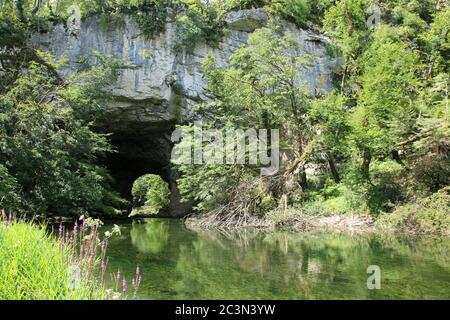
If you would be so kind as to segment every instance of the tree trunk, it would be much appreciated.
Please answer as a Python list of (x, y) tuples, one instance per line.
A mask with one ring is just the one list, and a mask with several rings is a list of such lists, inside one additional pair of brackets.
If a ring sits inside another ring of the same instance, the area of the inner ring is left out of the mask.
[(331, 153), (328, 152), (326, 155), (327, 155), (327, 159), (331, 173), (333, 178), (336, 183), (340, 183), (340, 178), (339, 174), (335, 165), (334, 159)]
[(301, 187), (303, 192), (306, 191), (308, 185), (307, 180), (306, 173), (303, 165), (300, 169), (299, 176), (299, 183)]
[(372, 156), (370, 150), (367, 148), (366, 147), (363, 151), (363, 162), (361, 168), (363, 174), (365, 178), (369, 179), (369, 169), (372, 158)]
[(399, 163), (403, 165), (403, 162), (402, 161), (399, 153), (398, 150), (394, 149), (393, 151), (392, 149), (391, 156), (392, 154), (392, 159)]

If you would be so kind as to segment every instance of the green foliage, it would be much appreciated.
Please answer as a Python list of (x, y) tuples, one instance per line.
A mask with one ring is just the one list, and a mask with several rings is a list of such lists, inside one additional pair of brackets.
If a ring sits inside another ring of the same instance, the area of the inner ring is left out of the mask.
[[(274, 29), (262, 28), (257, 30), (249, 36), (248, 45), (237, 50), (230, 57), (231, 66), (224, 68), (217, 67), (211, 56), (205, 62), (204, 69), (208, 79), (208, 89), (216, 98), (215, 102), (198, 107), (197, 111), (202, 114), (205, 121), (210, 120), (209, 124), (213, 129), (215, 121), (221, 121), (225, 124), (222, 128), (223, 132), (227, 129), (245, 128), (250, 122), (260, 128), (283, 128), (285, 147), (293, 153), (304, 147), (309, 138), (309, 125), (302, 115), (308, 108), (308, 98), (304, 84), (296, 82), (296, 71), (305, 64), (306, 58), (293, 56), (295, 45), (289, 37), (278, 34)], [(219, 204), (224, 204), (235, 192), (241, 184), (248, 185), (248, 195), (254, 192), (251, 181), (257, 176), (256, 165), (250, 166), (232, 165), (228, 166), (218, 165), (197, 166), (193, 164), (179, 166), (181, 174), (179, 185), (185, 196), (192, 196), (198, 202), (197, 209), (207, 211)], [(263, 207), (267, 204), (264, 195), (257, 205)], [(297, 141), (297, 135), (302, 135), (303, 140), (299, 146)]]
[(366, 203), (366, 196), (361, 189), (356, 190), (352, 190), (351, 185), (345, 179), (343, 183), (336, 184), (330, 177), (326, 177), (325, 182), (316, 187), (312, 187), (312, 177), (310, 180), (310, 188), (305, 198), (301, 198), (295, 204), (303, 214), (312, 214), (315, 212), (323, 215), (338, 214), (344, 214), (355, 213), (359, 214), (364, 213), (370, 213)]
[[(133, 204), (140, 212), (144, 212), (146, 214), (154, 214), (158, 213), (160, 209), (166, 208), (169, 206), (170, 196), (170, 192), (168, 184), (159, 175), (147, 174), (137, 179), (133, 184), (132, 190)], [(131, 214), (132, 215), (138, 213), (135, 209)]]
[[(194, 140), (188, 137), (184, 137), (176, 147), (179, 160), (175, 165), (180, 175), (176, 182), (184, 200), (195, 200), (195, 209), (201, 212), (211, 210), (226, 203), (236, 188), (240, 183), (244, 183), (253, 177), (254, 173), (251, 168), (247, 168), (239, 165), (232, 165), (214, 164), (212, 160), (216, 158), (216, 156), (202, 158), (202, 165), (197, 165), (193, 163), (191, 151)], [(177, 128), (188, 133), (193, 134), (193, 125), (181, 126)], [(207, 147), (208, 143), (204, 142), (203, 148)]]
[(181, 165), (178, 170), (183, 174), (181, 178), (177, 180), (179, 188), (185, 200), (192, 199), (196, 201), (195, 209), (201, 212), (206, 212), (226, 203), (239, 183), (244, 183), (252, 176), (251, 171), (245, 168), (238, 166), (208, 165), (200, 167), (192, 165)]
[(339, 159), (347, 155), (350, 147), (349, 139), (348, 139), (352, 129), (349, 118), (349, 113), (346, 109), (346, 98), (335, 91), (325, 95), (321, 98), (314, 99), (311, 105), (310, 116), (315, 128), (318, 133), (318, 142), (316, 145), (316, 152), (324, 152), (328, 153), (327, 157)]
[(177, 16), (176, 22), (176, 32), (177, 36), (174, 47), (175, 51), (180, 51), (184, 47), (191, 51), (199, 42), (204, 41), (211, 45), (215, 45), (223, 35), (223, 30), (224, 24), (223, 19), (224, 9), (220, 1), (206, 2), (199, 0), (182, 0), (181, 2), (186, 8), (184, 14)]
[[(0, 147), (0, 162), (17, 181), (17, 190), (26, 211), (33, 212), (48, 212), (65, 215), (70, 214), (84, 214), (90, 211), (113, 213), (117, 211), (113, 208), (122, 200), (109, 188), (110, 178), (105, 169), (95, 164), (97, 157), (111, 151), (106, 135), (92, 132), (93, 109), (99, 108), (101, 92), (97, 88), (100, 78), (105, 75), (107, 68), (77, 74), (65, 87), (61, 86), (45, 66), (31, 61), (26, 73), (21, 74), (12, 85), (10, 90), (0, 96), (0, 135), (2, 143)], [(95, 75), (94, 80), (89, 76)]]
[(282, 126), (292, 126), (291, 129), (296, 130), (296, 126), (305, 124), (301, 116), (308, 106), (307, 88), (304, 83), (296, 83), (296, 71), (307, 64), (308, 57), (291, 55), (297, 47), (289, 36), (281, 36), (274, 30), (267, 28), (262, 28), (257, 30), (249, 36), (248, 45), (237, 50), (230, 57), (231, 66), (227, 68), (217, 68), (213, 59), (209, 58), (205, 63), (205, 72), (208, 78), (208, 88), (221, 102), (217, 105), (220, 116), (225, 116), (228, 121), (240, 127), (244, 127), (249, 123), (258, 124), (263, 128), (270, 128)]
[(311, 9), (310, 0), (287, 0), (283, 1), (274, 1), (267, 6), (269, 12), (273, 12), (283, 18), (294, 23), (300, 27), (306, 27), (311, 13)]
[(369, 6), (369, 1), (365, 0), (343, 0), (328, 8), (324, 15), (323, 30), (331, 35), (335, 41), (335, 45), (340, 49), (346, 59), (350, 64), (355, 57), (363, 51), (369, 36), (369, 31), (365, 25), (367, 17), (366, 13)]
[(450, 141), (450, 126), (448, 121), (437, 119), (429, 119), (421, 122), (422, 130), (428, 130), (429, 134), (415, 142), (412, 147), (414, 151), (412, 178), (416, 181), (420, 188), (429, 192), (435, 192), (450, 184), (450, 163), (448, 160), (448, 156)]
[(382, 225), (394, 228), (400, 231), (406, 232), (425, 233), (448, 235), (450, 235), (450, 188), (446, 187), (431, 196), (421, 199), (414, 203), (404, 205), (399, 207), (391, 213), (386, 213), (380, 217), (379, 222)]
[(266, 3), (268, 1), (264, 0), (225, 0), (225, 8), (228, 10), (247, 9), (263, 7)]
[[(165, 26), (168, 14), (168, 10), (172, 5), (173, 1), (169, 0), (140, 0), (137, 5), (138, 10), (135, 10), (132, 14), (133, 19), (135, 20), (144, 34), (150, 37), (157, 35), (165, 30)], [(130, 8), (132, 11), (133, 7)]]
[(371, 46), (361, 58), (365, 62), (362, 64), (363, 72), (360, 78), (362, 88), (358, 100), (358, 105), (354, 112), (355, 141), (360, 149), (369, 149), (372, 155), (387, 154), (394, 148), (394, 144), (411, 132), (414, 127), (418, 112), (413, 103), (419, 84), (416, 75), (419, 65), (417, 54), (409, 49), (405, 43), (391, 40), (392, 30), (382, 28), (374, 34), (375, 38)]
[(0, 206), (5, 209), (11, 209), (19, 207), (20, 203), (19, 195), (18, 197), (17, 192), (17, 187), (18, 187), (16, 179), (9, 174), (7, 168), (0, 164), (0, 182), (1, 180), (0, 189)]

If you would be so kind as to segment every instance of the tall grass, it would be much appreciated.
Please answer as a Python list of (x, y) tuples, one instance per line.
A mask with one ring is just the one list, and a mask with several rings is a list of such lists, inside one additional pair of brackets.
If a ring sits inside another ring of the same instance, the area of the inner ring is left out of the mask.
[[(106, 253), (108, 239), (100, 240), (99, 223), (93, 220), (82, 221), (79, 227), (77, 223), (72, 230), (67, 230), (61, 225), (58, 236), (51, 235), (45, 225), (41, 226), (13, 218), (10, 214), (8, 218), (3, 211), (0, 218), (0, 300), (49, 300), (126, 298), (128, 293), (125, 281), (122, 288), (106, 289), (103, 281), (107, 262)], [(140, 269), (132, 281), (132, 290), (136, 291), (140, 282)]]

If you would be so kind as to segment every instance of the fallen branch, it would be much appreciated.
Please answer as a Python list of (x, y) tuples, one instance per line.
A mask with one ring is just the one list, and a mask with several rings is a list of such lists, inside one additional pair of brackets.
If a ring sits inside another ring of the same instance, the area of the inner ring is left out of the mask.
[(297, 158), (295, 159), (293, 163), (285, 172), (283, 176), (287, 177), (293, 173), (299, 165), (304, 165), (308, 156), (309, 156), (316, 142), (316, 139), (312, 139), (307, 145), (304, 149), (303, 153)]
[(422, 131), (422, 132), (416, 134), (406, 140), (403, 141), (396, 144), (395, 147), (401, 147), (410, 144), (419, 140), (427, 135), (431, 132), (435, 130), (441, 126), (442, 125), (439, 125)]

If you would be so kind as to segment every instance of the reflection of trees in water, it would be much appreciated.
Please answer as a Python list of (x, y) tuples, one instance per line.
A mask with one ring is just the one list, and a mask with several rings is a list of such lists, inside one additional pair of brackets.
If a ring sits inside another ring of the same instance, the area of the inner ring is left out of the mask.
[[(177, 291), (181, 297), (186, 297), (194, 292), (204, 298), (224, 297), (233, 298), (239, 297), (244, 298), (296, 297), (298, 298), (311, 297), (316, 288), (327, 283), (333, 283), (335, 276), (341, 266), (345, 266), (349, 261), (342, 249), (334, 243), (328, 244), (323, 242), (323, 238), (311, 243), (310, 239), (283, 233), (276, 233), (268, 234), (246, 230), (242, 232), (198, 232), (198, 238), (189, 245), (185, 245), (181, 247), (176, 269), (181, 278), (177, 285)], [(365, 264), (363, 268), (364, 272), (359, 282), (364, 284), (366, 280), (365, 269), (369, 264)], [(362, 261), (356, 256), (350, 264)]]
[[(194, 292), (205, 298), (223, 297), (260, 298), (280, 297), (293, 298), (342, 298), (349, 297), (368, 298), (404, 290), (404, 279), (409, 281), (415, 278), (414, 272), (429, 268), (422, 258), (412, 271), (410, 267), (411, 260), (417, 254), (407, 241), (395, 238), (389, 239), (381, 235), (355, 236), (340, 234), (303, 235), (280, 232), (267, 233), (245, 230), (243, 232), (233, 231), (222, 232), (198, 231), (198, 238), (189, 246), (182, 246), (177, 264), (177, 270), (181, 277), (177, 285), (177, 290), (181, 296)], [(373, 264), (380, 265), (387, 284), (391, 280), (392, 284), (383, 292), (369, 291), (366, 286), (367, 276), (367, 267)], [(219, 295), (218, 288), (223, 291)]]
[(169, 221), (161, 219), (152, 219), (143, 224), (134, 222), (131, 229), (130, 233), (131, 239), (133, 246), (137, 248), (139, 252), (157, 254), (161, 252), (167, 245), (169, 237)]
[[(133, 224), (130, 234), (133, 245), (141, 252), (157, 255), (165, 260), (165, 271), (155, 276), (164, 287), (163, 277), (167, 277), (166, 282), (170, 284), (171, 298), (247, 298), (251, 299), (264, 298), (371, 298), (421, 296), (424, 280), (420, 278), (420, 274), (437, 272), (441, 278), (433, 281), (443, 281), (448, 273), (448, 241), (404, 239), (382, 235), (353, 236), (342, 234), (300, 234), (281, 232), (261, 232), (255, 229), (247, 229), (239, 231), (216, 231), (198, 230), (194, 232), (185, 229), (179, 221), (151, 219), (146, 224)], [(369, 291), (366, 286), (367, 274), (367, 267), (372, 264), (379, 265), (382, 270), (382, 291)], [(150, 256), (153, 262), (155, 257)]]

